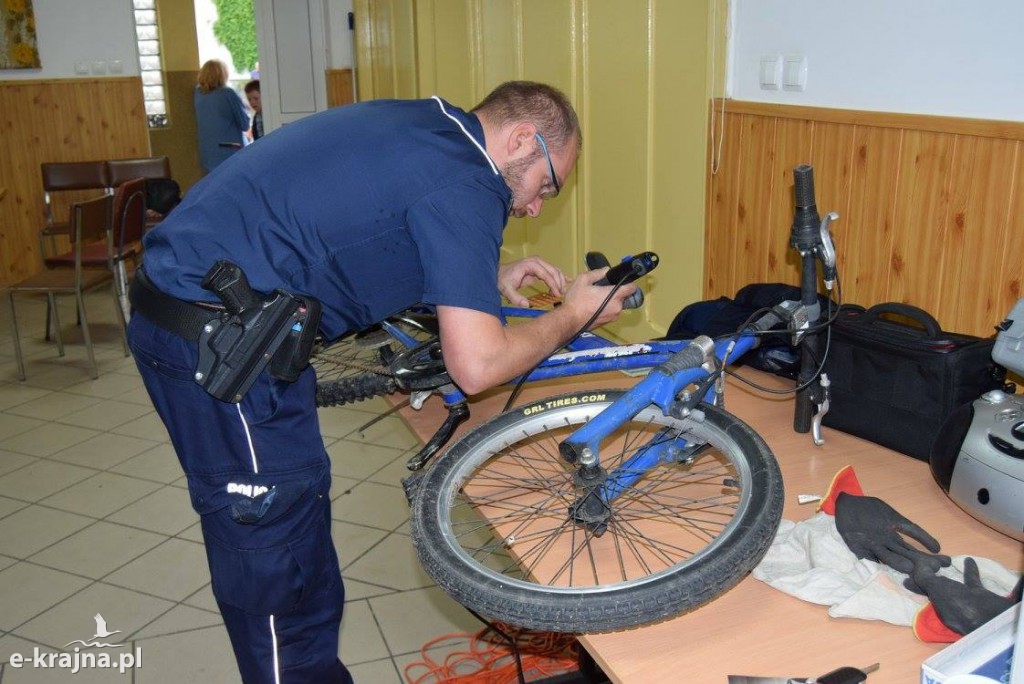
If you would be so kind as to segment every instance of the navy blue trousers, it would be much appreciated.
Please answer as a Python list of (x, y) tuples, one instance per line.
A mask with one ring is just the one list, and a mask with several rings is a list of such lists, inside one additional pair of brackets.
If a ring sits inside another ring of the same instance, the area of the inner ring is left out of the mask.
[(198, 353), (197, 344), (163, 330), (136, 314), (130, 320), (129, 337), (134, 357), (155, 408), (165, 424), (187, 479), (192, 505), (200, 516), (214, 593), (226, 625), (242, 677), (246, 684), (349, 684), (352, 678), (338, 658), (338, 641), (345, 591), (330, 533), (330, 467), (320, 433), (315, 404), (315, 372), (308, 368), (295, 383), (276, 381), (264, 371), (238, 405), (215, 400), (193, 381)]

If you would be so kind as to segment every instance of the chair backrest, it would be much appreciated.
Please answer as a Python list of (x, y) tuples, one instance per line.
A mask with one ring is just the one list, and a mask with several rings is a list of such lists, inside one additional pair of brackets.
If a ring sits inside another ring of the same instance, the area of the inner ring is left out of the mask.
[(123, 182), (116, 188), (113, 198), (113, 246), (116, 253), (123, 253), (125, 245), (141, 240), (146, 225), (146, 179), (141, 177)]
[(41, 164), (41, 171), (43, 187), (46, 192), (72, 190), (107, 189), (110, 185), (109, 175), (107, 165), (104, 161), (90, 161), (86, 162), (50, 162)]
[(72, 229), (70, 237), (76, 244), (76, 250), (83, 244), (97, 241), (106, 238), (111, 225), (113, 199), (112, 195), (103, 195), (90, 200), (75, 203), (71, 205), (71, 215)]
[(111, 160), (107, 162), (110, 186), (115, 188), (127, 181), (138, 178), (171, 178), (170, 160), (167, 156)]
[[(103, 161), (89, 161), (85, 162), (50, 162), (41, 164), (41, 173), (44, 192), (44, 211), (47, 225), (52, 225), (56, 222), (52, 192), (99, 190), (107, 191), (110, 185), (107, 163)], [(63, 198), (59, 213), (62, 217), (68, 201), (80, 199), (81, 193)]]

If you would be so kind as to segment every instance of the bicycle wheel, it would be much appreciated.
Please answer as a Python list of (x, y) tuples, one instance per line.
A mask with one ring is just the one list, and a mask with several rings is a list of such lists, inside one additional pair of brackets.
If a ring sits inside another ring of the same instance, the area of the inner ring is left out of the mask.
[(601, 444), (601, 465), (611, 472), (644, 447), (658, 447), (659, 462), (608, 504), (610, 514), (602, 534), (572, 520), (579, 490), (574, 468), (558, 455), (558, 443), (621, 395), (620, 391), (575, 392), (514, 409), (476, 428), (450, 449), (424, 475), (412, 508), (412, 537), (422, 565), (440, 587), (465, 606), (485, 616), (532, 629), (577, 633), (611, 631), (663, 620), (705, 604), (737, 584), (763, 558), (781, 520), (783, 485), (777, 462), (764, 441), (746, 424), (719, 408), (701, 405), (699, 414), (683, 420), (664, 416), (656, 407), (645, 410)]
[[(395, 354), (404, 349), (403, 345), (379, 325), (342, 339), (332, 344), (315, 348), (310, 360), (317, 374), (316, 405), (322, 407), (339, 405), (394, 393), (398, 389), (393, 376), (387, 365)], [(391, 323), (416, 340), (425, 341), (436, 335), (429, 322), (418, 316), (409, 316), (392, 319)]]

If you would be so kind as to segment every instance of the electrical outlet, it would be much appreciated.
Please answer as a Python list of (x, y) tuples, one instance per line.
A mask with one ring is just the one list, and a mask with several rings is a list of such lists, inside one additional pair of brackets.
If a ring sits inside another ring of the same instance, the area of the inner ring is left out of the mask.
[(123, 66), (123, 62), (120, 60), (109, 60), (108, 65), (109, 73), (114, 74), (122, 74), (124, 70)]
[(78, 75), (88, 75), (90, 72), (90, 61), (80, 60), (82, 61), (76, 61), (74, 65), (74, 73)]
[(91, 73), (94, 75), (103, 75), (107, 73), (107, 63), (102, 60), (97, 60), (91, 62)]

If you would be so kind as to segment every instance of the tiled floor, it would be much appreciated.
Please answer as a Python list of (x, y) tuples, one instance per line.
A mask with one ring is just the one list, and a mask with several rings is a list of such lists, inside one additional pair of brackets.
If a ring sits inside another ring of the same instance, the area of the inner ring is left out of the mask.
[[(214, 602), (197, 517), (190, 507), (183, 478), (164, 429), (153, 410), (132, 361), (123, 355), (109, 297), (94, 294), (87, 302), (101, 371), (99, 380), (91, 380), (73, 308), (63, 307), (67, 356), (58, 358), (55, 344), (42, 341), (45, 302), (19, 299), (17, 306), (28, 380), (18, 383), (6, 294), (0, 307), (0, 684), (43, 682), (233, 683), (239, 681), (229, 643)], [(334, 469), (333, 532), (346, 581), (347, 601), (339, 653), (360, 684), (402, 683), (405, 665), (419, 659), (420, 646), (438, 635), (478, 630), (479, 622), (440, 592), (418, 566), (408, 534), (408, 509), (400, 484), (406, 458), (418, 441), (397, 417), (388, 416), (361, 434), (360, 427), (387, 408), (382, 400), (321, 411), (322, 431)], [(142, 667), (121, 674), (114, 670), (71, 670), (10, 665), (11, 655), (73, 651), (72, 640), (89, 638), (99, 612), (123, 647), (106, 651), (141, 653)]]

